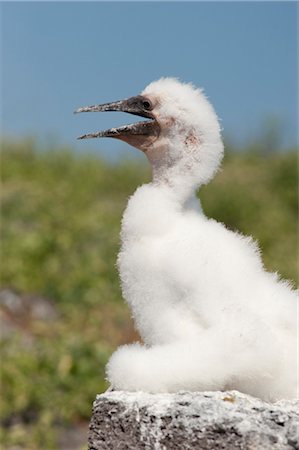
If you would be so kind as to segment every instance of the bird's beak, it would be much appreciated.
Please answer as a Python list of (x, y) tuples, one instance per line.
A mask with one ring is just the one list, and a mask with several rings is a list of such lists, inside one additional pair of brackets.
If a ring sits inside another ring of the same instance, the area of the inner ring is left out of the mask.
[(83, 139), (107, 137), (116, 138), (125, 141), (134, 146), (144, 151), (149, 143), (159, 136), (160, 130), (158, 123), (155, 119), (153, 113), (145, 108), (148, 106), (147, 101), (144, 97), (141, 96), (131, 97), (131, 98), (119, 101), (97, 105), (83, 107), (76, 110), (75, 113), (88, 112), (94, 112), (117, 111), (125, 112), (150, 119), (151, 120), (136, 123), (93, 133), (85, 134), (78, 137), (78, 139)]

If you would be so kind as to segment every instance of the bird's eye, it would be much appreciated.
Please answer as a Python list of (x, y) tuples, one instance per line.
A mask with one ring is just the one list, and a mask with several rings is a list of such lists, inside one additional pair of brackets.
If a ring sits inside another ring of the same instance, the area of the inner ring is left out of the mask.
[(151, 105), (150, 101), (146, 100), (145, 99), (142, 103), (144, 109), (146, 110), (150, 110), (152, 109), (152, 105)]

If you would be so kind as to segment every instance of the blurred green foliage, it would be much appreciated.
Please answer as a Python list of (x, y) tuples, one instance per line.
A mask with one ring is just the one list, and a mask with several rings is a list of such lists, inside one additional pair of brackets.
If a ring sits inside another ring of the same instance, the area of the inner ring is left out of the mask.
[[(105, 389), (104, 368), (109, 355), (118, 344), (131, 341), (136, 338), (127, 308), (122, 300), (115, 263), (119, 245), (119, 234), (121, 217), (128, 198), (137, 186), (151, 179), (147, 165), (131, 161), (109, 164), (95, 155), (76, 154), (67, 149), (55, 149), (51, 151), (38, 151), (33, 141), (25, 140), (18, 142), (2, 141), (2, 258), (1, 285), (22, 294), (38, 294), (49, 300), (54, 306), (58, 315), (56, 320), (44, 321), (28, 317), (2, 340), (2, 391), (1, 418), (3, 425), (1, 437), (3, 448), (58, 449), (55, 431), (57, 425), (86, 421), (90, 418), (92, 402), (96, 394)], [(259, 241), (267, 269), (278, 272), (285, 277), (297, 282), (297, 160), (295, 151), (261, 154), (256, 147), (239, 152), (227, 152), (221, 171), (209, 185), (202, 188), (199, 194), (206, 214), (245, 234), (250, 234)]]

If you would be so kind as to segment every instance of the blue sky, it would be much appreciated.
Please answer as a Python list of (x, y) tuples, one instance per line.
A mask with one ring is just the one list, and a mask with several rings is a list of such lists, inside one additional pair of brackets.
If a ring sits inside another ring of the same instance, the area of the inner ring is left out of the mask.
[(75, 138), (80, 134), (130, 122), (133, 117), (118, 113), (73, 115), (72, 111), (79, 106), (115, 100), (135, 95), (151, 81), (162, 76), (175, 76), (204, 88), (222, 121), (223, 132), (238, 144), (246, 143), (262, 131), (265, 118), (274, 116), (283, 123), (284, 145), (294, 145), (297, 135), (296, 36), (297, 4), (293, 2), (163, 2), (7, 2), (1, 4), (2, 15), (2, 132), (6, 135), (35, 135), (43, 142), (56, 140), (84, 150), (98, 149), (101, 154), (118, 156), (132, 154), (133, 150), (125, 144), (112, 140), (76, 142)]

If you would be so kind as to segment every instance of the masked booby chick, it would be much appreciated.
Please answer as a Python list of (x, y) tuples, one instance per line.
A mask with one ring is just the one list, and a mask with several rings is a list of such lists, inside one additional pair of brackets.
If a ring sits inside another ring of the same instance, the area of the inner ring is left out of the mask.
[(204, 216), (194, 191), (213, 177), (222, 159), (223, 147), (217, 116), (202, 91), (171, 78), (163, 78), (150, 84), (140, 95), (121, 101), (79, 109), (77, 112), (100, 111), (122, 111), (144, 117), (146, 121), (83, 136), (79, 138), (110, 137), (120, 139), (143, 151), (152, 165), (152, 182), (138, 188), (129, 201), (123, 217), (121, 236), (122, 246), (117, 259), (124, 297), (130, 306), (136, 326), (144, 342), (120, 347), (112, 356), (107, 366), (107, 376), (114, 389), (133, 391), (166, 392), (234, 389), (271, 401), (283, 398), (294, 398), (296, 394), (296, 292), (276, 275), (265, 271), (257, 245), (249, 238), (229, 230), (222, 224)]

